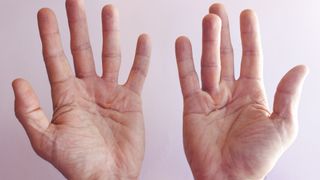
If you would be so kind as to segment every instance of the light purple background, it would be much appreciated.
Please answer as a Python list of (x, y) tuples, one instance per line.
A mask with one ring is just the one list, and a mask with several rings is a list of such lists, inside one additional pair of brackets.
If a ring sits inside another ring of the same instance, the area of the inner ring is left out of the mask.
[[(121, 29), (121, 39), (123, 54), (123, 60), (120, 78), (122, 82), (126, 79), (133, 58), (136, 38), (140, 33), (145, 32), (149, 33), (153, 40), (153, 49), (152, 62), (143, 93), (146, 128), (146, 153), (141, 176), (141, 180), (191, 180), (192, 176), (184, 155), (182, 141), (182, 102), (174, 53), (174, 42), (176, 37), (183, 34), (190, 37), (194, 47), (196, 63), (198, 68), (201, 48), (201, 21), (213, 1), (205, 0), (149, 0), (119, 1), (92, 0), (86, 1), (88, 18), (92, 43), (98, 71), (101, 72), (100, 56), (101, 42), (101, 25), (100, 12), (103, 5), (107, 3), (114, 3), (120, 11)], [(312, 180), (319, 179), (320, 137), (319, 105), (320, 47), (320, 0), (307, 0), (303, 1), (293, 0), (270, 0), (266, 1), (246, 0), (237, 1), (225, 0), (220, 2), (225, 4), (229, 12), (233, 41), (236, 57), (236, 71), (238, 75), (241, 51), (239, 31), (239, 14), (242, 9), (249, 8), (256, 10), (260, 18), (265, 59), (264, 71), (266, 87), (270, 105), (272, 105), (274, 91), (279, 80), (287, 70), (297, 64), (305, 64), (310, 67), (311, 73), (306, 82), (299, 111), (300, 131), (297, 141), (283, 156), (269, 175), (267, 179), (283, 180)], [(23, 129), (15, 118), (13, 110), (13, 94), (11, 88), (11, 82), (14, 78), (23, 77), (30, 81), (41, 99), (41, 103), (47, 114), (51, 117), (51, 107), (50, 90), (41, 54), (41, 46), (38, 35), (36, 19), (36, 11), (42, 7), (50, 7), (57, 13), (64, 45), (70, 61), (69, 35), (64, 4), (64, 0), (0, 0), (0, 138), (0, 180), (36, 180), (41, 179), (50, 180), (65, 179), (51, 165), (38, 157), (33, 151)]]

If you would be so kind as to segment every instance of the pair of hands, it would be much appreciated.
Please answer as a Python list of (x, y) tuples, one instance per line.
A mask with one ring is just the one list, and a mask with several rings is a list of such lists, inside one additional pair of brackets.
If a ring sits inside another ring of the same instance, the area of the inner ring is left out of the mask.
[[(103, 35), (103, 48), (102, 52), (103, 74), (100, 78), (96, 73), (88, 32), (83, 0), (67, 0), (66, 5), (71, 37), (71, 47), (76, 75), (73, 75), (62, 48), (57, 22), (54, 13), (48, 9), (41, 9), (38, 14), (39, 29), (43, 47), (43, 54), (52, 90), (52, 97), (54, 112), (51, 122), (42, 110), (36, 95), (29, 83), (19, 78), (12, 83), (15, 94), (15, 109), (17, 117), (25, 129), (35, 151), (40, 156), (51, 163), (68, 179), (138, 179), (144, 155), (144, 126), (141, 102), (141, 91), (147, 72), (151, 50), (150, 38), (146, 35), (141, 35), (138, 40), (134, 62), (127, 82), (122, 85), (117, 84), (121, 58), (119, 38), (118, 13), (112, 5), (105, 6), (102, 11)], [(241, 13), (241, 33), (243, 52), (240, 77), (235, 81), (233, 67), (233, 55), (227, 15), (223, 6), (219, 4), (215, 4), (210, 7), (210, 12), (203, 20), (203, 49), (201, 61), (201, 88), (193, 63), (191, 45), (187, 37), (179, 37), (176, 42), (176, 54), (181, 87), (184, 99), (183, 126), (185, 152), (195, 179), (203, 180), (210, 179), (255, 180), (264, 178), (274, 165), (280, 156), (294, 140), (297, 130), (297, 107), (301, 89), (307, 70), (304, 66), (298, 66), (289, 71), (280, 82), (274, 100), (273, 113), (269, 112), (263, 86), (262, 71), (262, 53), (259, 36), (258, 21), (254, 12), (247, 10)]]

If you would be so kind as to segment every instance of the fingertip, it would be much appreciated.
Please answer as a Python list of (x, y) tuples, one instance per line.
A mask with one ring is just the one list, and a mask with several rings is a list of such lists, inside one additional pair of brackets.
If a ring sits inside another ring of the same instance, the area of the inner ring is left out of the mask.
[(246, 9), (242, 11), (240, 15), (240, 17), (244, 18), (249, 17), (256, 17), (257, 16), (255, 11), (251, 9)]
[(222, 20), (221, 19), (218, 15), (214, 14), (210, 14), (206, 15), (203, 19), (203, 28), (205, 29), (212, 28), (217, 29), (221, 29), (222, 24)]
[(19, 78), (12, 81), (12, 86), (15, 98), (17, 98), (18, 94), (18, 92), (17, 92), (19, 89), (19, 87), (23, 80)]
[(49, 8), (45, 7), (40, 9), (39, 8), (38, 15), (40, 16), (52, 13), (54, 12)]
[(14, 90), (15, 93), (27, 91), (28, 90), (30, 86), (28, 82), (25, 80), (21, 78), (19, 78), (15, 79), (12, 83), (12, 86)]
[(285, 78), (287, 76), (291, 77), (291, 75), (295, 75), (294, 77), (298, 78), (302, 80), (304, 80), (306, 76), (307, 76), (309, 72), (309, 68), (307, 66), (303, 65), (298, 65), (294, 67), (286, 74)]
[(118, 10), (114, 5), (110, 4), (106, 5), (105, 5), (102, 10), (102, 16), (109, 18), (114, 18), (119, 16)]
[(295, 66), (292, 70), (302, 74), (305, 76), (307, 76), (310, 72), (310, 70), (308, 66), (304, 65), (299, 65)]
[(15, 97), (15, 109), (16, 113), (20, 114), (22, 111), (22, 113), (32, 105), (35, 103), (33, 102), (37, 102), (37, 98), (30, 84), (25, 80), (21, 78), (16, 78), (12, 83), (12, 85)]
[(49, 8), (42, 8), (38, 11), (37, 15), (38, 21), (41, 22), (48, 20), (48, 18), (50, 18), (53, 14), (54, 16), (54, 12)]
[(223, 4), (217, 3), (215, 4), (213, 4), (209, 9), (209, 13), (218, 15), (221, 19), (222, 23), (224, 27), (221, 28), (228, 28), (229, 30), (229, 22), (227, 13), (225, 8)]
[(175, 44), (175, 48), (176, 56), (178, 61), (182, 58), (184, 53), (191, 51), (192, 47), (191, 42), (189, 38), (185, 36), (181, 36), (177, 38)]
[(18, 78), (12, 81), (12, 87), (15, 88), (22, 82), (20, 81), (24, 81), (23, 80), (22, 78)]
[[(289, 71), (285, 77), (289, 77), (287, 78), (290, 83), (291, 80), (292, 84), (298, 84), (295, 86), (297, 86), (296, 88), (301, 90), (305, 80), (309, 72), (309, 68), (307, 66), (303, 65), (300, 65), (296, 66)], [(295, 81), (297, 82), (294, 82)]]
[(281, 80), (277, 88), (277, 90), (281, 92), (285, 92), (289, 94), (296, 94), (301, 91), (304, 81), (309, 70), (308, 69), (305, 65), (299, 65), (297, 66), (296, 66), (287, 72)]
[(175, 43), (176, 47), (176, 50), (183, 50), (187, 48), (189, 46), (191, 46), (191, 42), (189, 38), (186, 36), (181, 36), (177, 38)]
[(139, 43), (151, 45), (151, 40), (150, 36), (146, 33), (141, 33), (143, 34), (139, 35), (138, 41)]
[(219, 14), (225, 10), (225, 6), (223, 4), (219, 3), (215, 3), (213, 4), (209, 7), (209, 11), (210, 13)]
[(40, 35), (42, 35), (48, 32), (54, 31), (58, 31), (57, 28), (57, 24), (56, 17), (54, 13), (51, 9), (47, 8), (43, 8), (39, 10), (37, 15), (39, 31), (40, 31)]
[(184, 36), (181, 36), (176, 39), (176, 43), (177, 45), (186, 43), (190, 42), (190, 41), (188, 37), (183, 35)]
[(103, 31), (107, 33), (110, 31), (119, 31), (119, 14), (117, 9), (114, 5), (110, 4), (103, 6), (102, 13), (101, 12), (102, 19)]
[(248, 25), (253, 22), (254, 23), (258, 23), (258, 17), (255, 11), (254, 11), (250, 9), (245, 9), (247, 10), (243, 10), (240, 15), (240, 19), (241, 25)]
[(137, 43), (138, 49), (138, 53), (142, 53), (149, 58), (150, 58), (151, 54), (152, 45), (150, 36), (148, 34), (145, 33), (141, 34), (138, 38)]

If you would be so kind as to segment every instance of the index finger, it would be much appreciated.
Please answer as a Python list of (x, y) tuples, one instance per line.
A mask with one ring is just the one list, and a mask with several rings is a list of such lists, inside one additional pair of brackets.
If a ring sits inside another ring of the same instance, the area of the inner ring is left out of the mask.
[(257, 17), (255, 13), (251, 10), (246, 10), (241, 13), (240, 21), (241, 27), (241, 36), (243, 52), (241, 66), (240, 78), (242, 78), (254, 80), (258, 80), (262, 79), (263, 70), (262, 67), (263, 63), (262, 56), (262, 50), (259, 29), (259, 25)]
[(64, 52), (61, 41), (58, 27), (56, 18), (54, 13), (50, 9), (41, 9), (38, 13), (38, 22), (40, 34), (43, 50), (43, 55), (49, 79), (51, 85), (58, 82), (62, 82), (72, 77), (72, 74)]

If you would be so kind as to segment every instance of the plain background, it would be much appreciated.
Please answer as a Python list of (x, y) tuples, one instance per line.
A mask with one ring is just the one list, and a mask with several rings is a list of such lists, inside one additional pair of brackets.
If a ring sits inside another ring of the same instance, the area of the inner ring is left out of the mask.
[[(146, 151), (144, 163), (141, 175), (141, 180), (191, 180), (192, 176), (184, 155), (182, 140), (182, 102), (174, 53), (174, 41), (180, 35), (186, 35), (190, 37), (194, 47), (194, 54), (198, 71), (201, 48), (201, 24), (202, 18), (208, 11), (208, 6), (215, 2), (207, 0), (139, 0), (132, 1), (116, 0), (108, 1), (102, 0), (91, 0), (86, 2), (91, 39), (98, 71), (101, 73), (100, 55), (101, 51), (101, 21), (100, 14), (102, 6), (108, 3), (113, 3), (120, 11), (122, 55), (121, 82), (125, 81), (132, 63), (137, 36), (145, 31), (151, 35), (153, 42), (153, 48), (152, 61), (143, 94), (146, 130)], [(320, 142), (320, 122), (317, 116), (319, 112), (318, 108), (320, 87), (319, 83), (320, 71), (320, 54), (319, 50), (320, 34), (320, 0), (270, 0), (266, 1), (246, 0), (237, 1), (227, 0), (221, 0), (228, 10), (231, 23), (232, 37), (235, 53), (236, 74), (238, 74), (241, 52), (239, 26), (239, 15), (242, 10), (248, 8), (254, 9), (259, 15), (261, 27), (265, 61), (264, 66), (265, 85), (271, 107), (274, 93), (280, 79), (289, 69), (298, 64), (305, 64), (309, 67), (311, 72), (306, 81), (299, 110), (300, 131), (297, 140), (293, 145), (282, 157), (267, 178), (271, 180), (311, 180), (319, 178)], [(52, 116), (50, 90), (41, 54), (41, 46), (37, 31), (36, 14), (41, 7), (50, 7), (56, 12), (65, 49), (70, 61), (69, 36), (66, 15), (64, 7), (64, 0), (0, 0), (0, 7), (0, 136), (0, 180), (38, 180), (42, 179), (51, 180), (64, 179), (59, 172), (48, 163), (39, 158), (33, 151), (23, 129), (14, 116), (13, 107), (13, 93), (11, 89), (11, 81), (18, 77), (23, 77), (31, 82), (39, 96), (42, 105), (48, 116)]]

